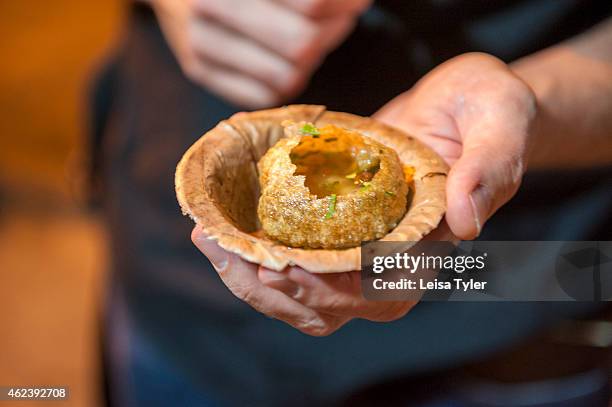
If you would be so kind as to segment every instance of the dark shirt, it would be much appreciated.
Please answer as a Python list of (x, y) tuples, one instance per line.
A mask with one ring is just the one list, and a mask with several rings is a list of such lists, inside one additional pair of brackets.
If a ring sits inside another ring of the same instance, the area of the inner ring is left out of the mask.
[[(102, 181), (101, 193), (112, 233), (113, 269), (108, 328), (111, 359), (119, 396), (146, 405), (192, 405), (206, 400), (223, 405), (313, 405), (334, 399), (363, 385), (395, 377), (446, 368), (498, 350), (567, 316), (581, 314), (593, 308), (590, 304), (500, 303), (421, 303), (402, 320), (381, 324), (356, 319), (328, 338), (311, 338), (282, 323), (261, 315), (231, 295), (207, 261), (190, 242), (191, 221), (181, 216), (174, 194), (172, 173), (183, 152), (202, 134), (237, 109), (185, 79), (164, 40), (150, 9), (135, 5), (123, 43), (98, 86), (94, 106), (95, 141), (94, 162)], [(576, 34), (610, 15), (610, 1), (568, 0), (510, 1), (399, 0), (377, 2), (362, 18), (355, 32), (329, 57), (313, 77), (309, 87), (295, 102), (325, 104), (331, 109), (369, 115), (447, 58), (469, 51), (491, 52), (508, 62)], [(534, 174), (527, 176), (520, 194), (487, 225), (483, 238), (501, 240), (609, 239), (612, 222), (612, 179), (608, 168), (577, 173)], [(183, 398), (169, 400), (173, 393), (180, 392)]]

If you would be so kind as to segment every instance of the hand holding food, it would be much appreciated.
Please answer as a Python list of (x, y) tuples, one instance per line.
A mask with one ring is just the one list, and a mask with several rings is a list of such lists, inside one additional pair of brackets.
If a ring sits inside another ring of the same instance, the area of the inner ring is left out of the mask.
[[(392, 321), (402, 317), (415, 305), (416, 301), (369, 301), (364, 298), (361, 291), (361, 271), (355, 271), (336, 273), (310, 273), (300, 267), (292, 266), (280, 271), (272, 270), (244, 260), (240, 255), (234, 254), (222, 248), (213, 240), (209, 239), (200, 226), (195, 226), (192, 235), (193, 242), (209, 259), (225, 284), (233, 294), (267, 316), (281, 320), (307, 334), (315, 336), (325, 336), (334, 332), (354, 318), (359, 318), (379, 322)], [(424, 240), (447, 241), (454, 238), (444, 221), (440, 226), (424, 238)]]
[(278, 104), (299, 92), (306, 84), (312, 72), (322, 61), (350, 32), (358, 15), (369, 5), (369, 0), (144, 0), (152, 4), (165, 37), (187, 77), (238, 106), (257, 108)]
[(536, 118), (536, 104), (533, 92), (506, 64), (494, 57), (484, 54), (472, 53), (453, 58), (432, 71), (418, 82), (411, 90), (397, 97), (380, 110), (376, 118), (416, 136), (440, 154), (451, 166), (446, 189), (448, 205), (446, 219), (453, 233), (459, 238), (469, 240), (479, 235), (487, 219), (516, 193), (526, 168), (527, 156)]
[(328, 111), (320, 106), (290, 106), (285, 108), (239, 114), (221, 123), (188, 150), (177, 167), (176, 178), (177, 197), (184, 212), (198, 223), (192, 235), (193, 242), (210, 260), (227, 286), (234, 294), (265, 314), (282, 320), (309, 334), (320, 335), (330, 334), (352, 318), (386, 321), (402, 317), (415, 302), (367, 302), (361, 294), (360, 282), (360, 243), (376, 239), (394, 241), (417, 241), (424, 237), (439, 240), (452, 238), (444, 224), (438, 227), (445, 210), (445, 189), (447, 166), (440, 157), (413, 137), (368, 118)]
[[(333, 112), (321, 113), (313, 106), (238, 115), (216, 131), (237, 132), (235, 149), (252, 151), (214, 165), (204, 165), (204, 177), (199, 177), (190, 171), (202, 171), (202, 155), (197, 161), (192, 157), (206, 149), (202, 140), (186, 154), (177, 170), (177, 192), (182, 208), (199, 222), (193, 234), (194, 243), (210, 258), (228, 287), (239, 297), (266, 314), (283, 320), (307, 333), (318, 335), (330, 333), (354, 317), (376, 320), (391, 320), (403, 316), (414, 303), (366, 302), (360, 292), (358, 266), (358, 244), (372, 239), (393, 240), (419, 240), (437, 226), (447, 201), (448, 207), (446, 218), (452, 231), (461, 238), (472, 238), (478, 234), (487, 218), (516, 192), (525, 168), (526, 154), (536, 110), (532, 91), (499, 60), (482, 54), (468, 54), (449, 61), (427, 75), (415, 88), (392, 101), (379, 112), (378, 118), (418, 137), (437, 151), (452, 167), (446, 183), (446, 167), (440, 158), (409, 136), (370, 120)], [(226, 197), (212, 198), (221, 167), (250, 161), (251, 165), (232, 175), (242, 182), (222, 182)], [(250, 198), (240, 200), (234, 207), (228, 206), (230, 190), (257, 182), (256, 160), (259, 164), (260, 191), (237, 191)], [(213, 207), (205, 205), (208, 199), (225, 203), (226, 213), (215, 218)], [(428, 238), (447, 239), (452, 236), (444, 224)], [(223, 137), (208, 137), (214, 150), (217, 138), (227, 145), (220, 150), (231, 151), (228, 133)], [(197, 186), (208, 183), (209, 192), (202, 197)], [(320, 275), (331, 271), (350, 271), (345, 273)]]

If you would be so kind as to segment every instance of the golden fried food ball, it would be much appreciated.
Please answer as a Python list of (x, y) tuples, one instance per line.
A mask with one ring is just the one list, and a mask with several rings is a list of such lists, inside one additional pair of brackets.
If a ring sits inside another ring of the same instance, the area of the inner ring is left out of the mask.
[(408, 186), (403, 168), (395, 151), (355, 131), (328, 124), (320, 129), (309, 123), (285, 123), (286, 137), (277, 142), (261, 159), (258, 164), (261, 192), (258, 208), (258, 216), (265, 234), (269, 237), (291, 247), (308, 248), (339, 249), (357, 246), (363, 242), (381, 238), (397, 225), (406, 211)]

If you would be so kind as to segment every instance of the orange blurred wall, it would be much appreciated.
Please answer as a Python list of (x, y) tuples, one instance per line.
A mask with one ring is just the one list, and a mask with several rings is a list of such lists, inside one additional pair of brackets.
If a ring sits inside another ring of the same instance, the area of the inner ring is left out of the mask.
[(90, 1), (68, 0), (57, 0), (50, 2), (0, 1), (0, 122), (0, 183), (5, 189), (18, 187), (24, 184), (53, 193), (68, 194), (70, 183), (66, 176), (65, 166), (69, 157), (82, 146), (86, 112), (85, 85), (90, 78), (91, 72), (119, 33), (123, 0)]
[[(69, 402), (54, 402), (53, 405), (82, 406), (101, 405), (99, 342), (100, 302), (107, 262), (104, 227), (100, 220), (82, 208), (83, 168), (80, 164), (84, 143), (86, 116), (85, 91), (92, 72), (119, 35), (125, 2), (118, 0), (91, 1), (63, 0), (30, 2), (10, 0), (0, 2), (0, 335), (0, 385), (68, 385), (72, 389)], [(20, 406), (38, 406), (40, 402), (19, 402)]]

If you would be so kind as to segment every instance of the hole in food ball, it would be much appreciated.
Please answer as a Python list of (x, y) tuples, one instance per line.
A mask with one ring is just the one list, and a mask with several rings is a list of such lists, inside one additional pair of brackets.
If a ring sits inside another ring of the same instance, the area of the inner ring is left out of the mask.
[(359, 133), (328, 124), (320, 129), (304, 126), (303, 135), (298, 144), (290, 152), (291, 162), (297, 167), (293, 175), (305, 175), (305, 185), (311, 193), (320, 198), (332, 195), (346, 195), (353, 192), (367, 190), (372, 179), (380, 168), (380, 162), (379, 151), (374, 147), (366, 144)]

